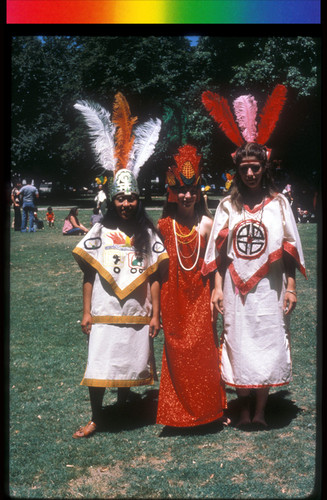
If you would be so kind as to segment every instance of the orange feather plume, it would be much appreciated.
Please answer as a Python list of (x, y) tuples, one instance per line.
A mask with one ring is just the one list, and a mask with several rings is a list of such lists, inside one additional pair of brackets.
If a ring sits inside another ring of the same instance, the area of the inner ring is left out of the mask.
[(115, 155), (117, 159), (116, 172), (122, 168), (126, 168), (134, 141), (134, 137), (132, 134), (133, 127), (137, 121), (137, 117), (132, 117), (128, 103), (125, 97), (120, 92), (116, 94), (113, 106), (113, 111), (112, 122), (117, 126), (115, 137), (116, 148), (115, 149)]
[(277, 85), (270, 96), (268, 98), (260, 116), (261, 120), (258, 126), (258, 134), (256, 140), (257, 143), (263, 145), (267, 142), (271, 135), (274, 129), (279, 118), (280, 113), (284, 105), (286, 98), (287, 90), (285, 86), (281, 85)]
[(210, 91), (202, 92), (202, 101), (204, 105), (209, 113), (219, 125), (221, 129), (230, 140), (237, 146), (241, 146), (244, 142), (229, 106), (227, 100), (219, 95), (214, 93)]

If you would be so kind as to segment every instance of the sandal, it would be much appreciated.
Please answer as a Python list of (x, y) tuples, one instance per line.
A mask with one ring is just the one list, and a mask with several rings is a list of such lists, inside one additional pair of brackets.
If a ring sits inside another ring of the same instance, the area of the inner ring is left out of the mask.
[(86, 426), (82, 426), (74, 433), (72, 437), (75, 438), (79, 438), (88, 437), (93, 434), (96, 430), (96, 425), (93, 421), (89, 421)]

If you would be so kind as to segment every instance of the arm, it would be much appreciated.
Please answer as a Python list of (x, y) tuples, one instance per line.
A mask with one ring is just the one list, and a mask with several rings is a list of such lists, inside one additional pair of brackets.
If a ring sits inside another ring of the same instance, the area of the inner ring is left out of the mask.
[(214, 280), (214, 287), (212, 291), (211, 298), (211, 321), (216, 321), (217, 319), (217, 312), (223, 315), (223, 278), (221, 272), (217, 269)]
[(285, 252), (283, 259), (284, 259), (286, 278), (286, 288), (283, 305), (283, 308), (286, 315), (290, 314), (294, 310), (296, 306), (297, 300), (296, 288), (295, 269), (295, 264), (292, 258)]
[(200, 232), (201, 234), (204, 238), (207, 243), (208, 241), (211, 233), (213, 222), (213, 220), (206, 216), (203, 216), (201, 220), (200, 227)]
[(157, 336), (161, 327), (160, 322), (160, 288), (159, 277), (155, 274), (154, 277), (149, 279), (151, 280), (150, 287), (152, 303), (152, 316), (149, 327), (149, 334), (152, 339)]
[(91, 269), (84, 272), (83, 293), (83, 317), (81, 323), (82, 330), (86, 335), (90, 334), (92, 324), (91, 309), (91, 302), (95, 272)]

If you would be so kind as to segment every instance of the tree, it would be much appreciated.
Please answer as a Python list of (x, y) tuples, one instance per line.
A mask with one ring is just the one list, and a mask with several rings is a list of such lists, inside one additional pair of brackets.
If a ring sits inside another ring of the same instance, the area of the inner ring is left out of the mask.
[(14, 37), (12, 41), (12, 168), (24, 175), (28, 174), (39, 180), (43, 177), (54, 179), (60, 179), (64, 177), (67, 169), (65, 162), (65, 150), (64, 146), (69, 136), (68, 116), (71, 112), (70, 105), (73, 96), (79, 89), (78, 73), (74, 64), (74, 40), (70, 37)]
[(200, 37), (198, 45), (193, 48), (184, 36), (119, 37), (115, 36), (44, 36), (17, 36), (12, 41), (12, 171), (23, 173), (76, 186), (91, 183), (98, 172), (91, 167), (96, 167), (85, 124), (72, 105), (79, 99), (95, 100), (111, 112), (114, 95), (119, 91), (127, 97), (133, 115), (142, 122), (152, 117), (162, 118), (162, 130), (155, 152), (142, 170), (141, 181), (156, 174), (163, 180), (166, 170), (179, 146), (186, 142), (193, 144), (202, 153), (204, 170), (219, 176), (230, 167), (230, 154), (234, 147), (208, 115), (201, 101), (202, 91), (209, 90), (222, 93), (230, 102), (241, 93), (254, 93), (261, 110), (267, 96), (278, 81), (289, 86), (288, 98), (281, 120), (271, 138), (271, 145), (278, 159), (282, 158), (289, 172), (299, 173), (304, 178), (309, 176), (311, 165), (320, 166), (319, 127), (320, 88), (318, 80), (320, 41), (309, 37)]
[[(231, 105), (234, 98), (242, 94), (250, 93), (256, 97), (260, 112), (268, 95), (277, 83), (284, 83), (288, 89), (288, 97), (280, 120), (271, 138), (270, 144), (276, 159), (282, 159), (286, 170), (294, 178), (299, 175), (308, 183), (315, 182), (311, 172), (319, 170), (320, 162), (320, 126), (319, 115), (321, 91), (318, 78), (320, 51), (320, 40), (309, 37), (260, 37), (234, 38), (204, 37), (198, 45), (194, 59), (197, 63), (199, 77), (197, 81), (205, 83), (203, 90), (211, 90), (225, 96)], [(229, 163), (228, 156), (231, 151), (231, 144), (218, 129), (217, 125), (212, 128), (213, 120), (203, 118), (203, 123), (211, 133), (206, 134), (206, 143), (210, 145), (210, 151), (205, 161), (209, 169), (213, 171), (217, 168), (217, 157), (220, 162), (218, 168), (222, 173)], [(204, 150), (207, 156), (207, 146)], [(197, 113), (194, 109), (193, 114)]]

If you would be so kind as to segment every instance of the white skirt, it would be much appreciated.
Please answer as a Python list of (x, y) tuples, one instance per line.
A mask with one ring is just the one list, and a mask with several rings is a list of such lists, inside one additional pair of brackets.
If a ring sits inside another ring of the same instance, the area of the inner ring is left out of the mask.
[(88, 358), (86, 370), (81, 385), (97, 387), (129, 387), (143, 385), (152, 385), (154, 380), (154, 367), (153, 344), (149, 336), (149, 325), (133, 325), (125, 326), (110, 324), (93, 324), (89, 338), (88, 347)]
[(271, 265), (269, 272), (243, 299), (235, 286), (227, 269), (224, 284), (224, 328), (222, 340), (222, 378), (226, 384), (241, 388), (255, 388), (284, 385), (289, 383), (292, 378), (289, 333), (289, 317), (284, 315), (283, 308), (283, 302), (285, 290), (285, 277), (281, 260)]

